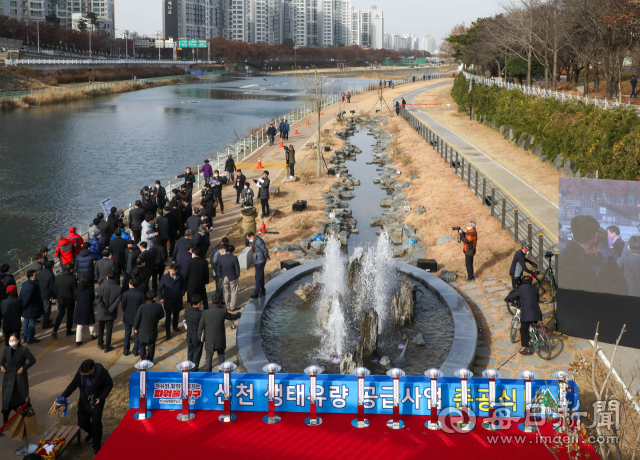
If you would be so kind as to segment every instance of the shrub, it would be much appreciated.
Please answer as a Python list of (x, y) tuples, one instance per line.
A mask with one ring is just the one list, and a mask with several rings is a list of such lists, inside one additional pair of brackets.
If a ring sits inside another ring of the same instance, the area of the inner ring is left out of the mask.
[(612, 109), (602, 109), (594, 105), (575, 100), (562, 102), (553, 98), (526, 95), (518, 90), (509, 90), (495, 86), (473, 85), (469, 93), (469, 81), (460, 73), (455, 80), (451, 95), (458, 105), (467, 109), (472, 106), (475, 113), (487, 116), (487, 120), (495, 120), (497, 126), (506, 125), (513, 127), (515, 140), (523, 133), (533, 135), (542, 146), (543, 151), (551, 163), (557, 155), (562, 155), (566, 159), (574, 161), (583, 174), (599, 172), (599, 177), (608, 179), (629, 180), (640, 180), (640, 120), (633, 107), (619, 107)]

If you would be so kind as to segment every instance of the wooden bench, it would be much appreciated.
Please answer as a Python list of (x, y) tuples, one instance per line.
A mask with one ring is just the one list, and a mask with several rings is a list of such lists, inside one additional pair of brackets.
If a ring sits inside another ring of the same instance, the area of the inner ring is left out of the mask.
[(82, 432), (78, 426), (63, 426), (55, 429), (47, 436), (45, 440), (49, 441), (60, 438), (64, 438), (67, 442), (59, 451), (56, 456), (56, 459), (61, 457), (65, 450), (70, 445), (74, 438), (77, 438), (78, 445), (80, 445), (81, 440), (80, 436)]
[(275, 197), (280, 191), (279, 186), (272, 186), (269, 188), (269, 192), (270, 196), (274, 196)]

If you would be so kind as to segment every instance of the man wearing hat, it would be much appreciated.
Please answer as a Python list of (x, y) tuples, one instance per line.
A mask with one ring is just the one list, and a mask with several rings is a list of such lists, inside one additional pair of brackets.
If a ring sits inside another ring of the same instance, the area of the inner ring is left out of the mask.
[(10, 268), (9, 264), (3, 263), (5, 264), (0, 265), (0, 302), (6, 298), (6, 288), (11, 285), (16, 285), (15, 279), (10, 272)]
[[(82, 251), (84, 241), (82, 237), (76, 232), (76, 228), (72, 225), (69, 229), (69, 233), (66, 238), (72, 245), (75, 249), (75, 253), (78, 254)], [(41, 250), (45, 256), (44, 251)]]
[(15, 284), (13, 284), (6, 287), (6, 298), (0, 302), (0, 310), (2, 314), (2, 324), (5, 341), (5, 345), (9, 347), (9, 337), (14, 333), (20, 334), (22, 326), (21, 318), (24, 305), (22, 301), (18, 297), (17, 288)]

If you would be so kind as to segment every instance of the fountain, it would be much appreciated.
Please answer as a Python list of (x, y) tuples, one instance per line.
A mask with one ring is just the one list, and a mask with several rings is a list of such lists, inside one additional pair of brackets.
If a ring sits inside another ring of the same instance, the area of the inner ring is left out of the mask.
[[(356, 248), (349, 259), (343, 254), (337, 237), (327, 237), (324, 259), (289, 270), (268, 283), (266, 302), (250, 302), (247, 307), (260, 307), (260, 314), (253, 315), (251, 356), (243, 356), (243, 344), (249, 337), (242, 318), (239, 325), (238, 342), (243, 363), (259, 355), (261, 360), (279, 362), (285, 372), (300, 372), (309, 365), (319, 365), (329, 373), (350, 373), (357, 367), (365, 366), (375, 374), (382, 374), (392, 367), (401, 366), (410, 375), (420, 375), (429, 367), (444, 367), (455, 345), (458, 320), (473, 321), (473, 326), (464, 329), (476, 331), (473, 316), (462, 312), (459, 307), (469, 308), (464, 301), (454, 290), (434, 276), (415, 267), (394, 261), (389, 236), (383, 232), (375, 243), (366, 248)], [(465, 365), (472, 360), (475, 349), (475, 338), (464, 343), (473, 349), (461, 355)], [(302, 287), (313, 285), (314, 296), (304, 296)], [(420, 346), (409, 339), (419, 337), (426, 346)], [(270, 292), (269, 286), (275, 283), (274, 291)], [(423, 293), (419, 296), (414, 295), (418, 289)], [(261, 353), (254, 353), (259, 346)]]

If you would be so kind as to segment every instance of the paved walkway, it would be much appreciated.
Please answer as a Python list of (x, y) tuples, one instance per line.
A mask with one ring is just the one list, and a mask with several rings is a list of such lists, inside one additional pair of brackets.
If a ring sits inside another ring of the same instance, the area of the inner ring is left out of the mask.
[[(408, 110), (473, 163), (485, 175), (501, 186), (513, 199), (523, 209), (545, 229), (545, 233), (551, 235), (557, 242), (558, 220), (558, 206), (551, 202), (531, 186), (460, 136), (434, 119), (426, 113), (414, 106), (410, 106)], [(404, 97), (407, 103), (411, 104), (414, 98), (426, 91), (452, 83), (448, 82), (424, 88), (419, 88), (408, 92), (396, 98)]]

